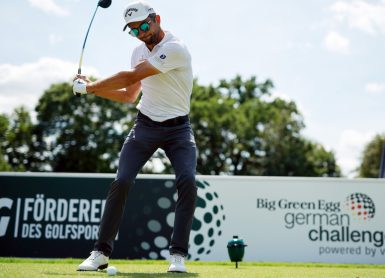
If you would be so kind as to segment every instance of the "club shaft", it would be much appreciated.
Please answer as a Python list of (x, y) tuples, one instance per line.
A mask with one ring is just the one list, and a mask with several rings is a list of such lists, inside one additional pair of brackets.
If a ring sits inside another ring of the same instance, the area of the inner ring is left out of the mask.
[(81, 74), (81, 69), (83, 58), (84, 51), (86, 43), (90, 29), (94, 19), (99, 6), (98, 4), (94, 12), (90, 23), (88, 27), (87, 31), (83, 44), (80, 57), (78, 70), (78, 74)]

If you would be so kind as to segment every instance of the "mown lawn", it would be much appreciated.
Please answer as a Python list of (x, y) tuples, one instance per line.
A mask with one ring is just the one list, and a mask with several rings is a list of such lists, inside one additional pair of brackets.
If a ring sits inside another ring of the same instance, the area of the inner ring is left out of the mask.
[[(212, 277), (216, 278), (233, 277), (331, 277), (347, 277), (351, 278), (364, 277), (385, 277), (385, 265), (331, 264), (297, 263), (248, 263), (244, 262), (240, 263), (238, 269), (235, 268), (235, 264), (228, 262), (187, 262), (188, 274), (170, 274), (166, 272), (168, 265), (167, 261), (125, 260), (110, 260), (110, 265), (114, 265), (118, 270), (118, 277), (182, 277)], [(79, 259), (33, 259), (11, 258), (0, 258), (0, 277), (26, 277), (30, 278), (51, 277), (107, 277), (106, 271), (88, 272), (80, 272), (76, 271), (78, 265), (82, 261)]]

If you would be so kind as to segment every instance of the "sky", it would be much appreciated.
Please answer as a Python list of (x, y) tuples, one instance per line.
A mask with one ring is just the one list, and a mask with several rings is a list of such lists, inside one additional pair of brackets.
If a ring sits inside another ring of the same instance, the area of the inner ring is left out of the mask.
[[(344, 175), (355, 178), (364, 147), (377, 134), (385, 134), (385, 0), (370, 1), (358, 0), (277, 0), (271, 1), (249, 0), (196, 0), (192, 1), (170, 0), (147, 0), (161, 17), (161, 24), (164, 29), (171, 31), (186, 43), (192, 55), (194, 75), (202, 85), (217, 84), (222, 79), (230, 79), (239, 74), (245, 79), (254, 76), (261, 82), (269, 78), (275, 84), (272, 94), (295, 102), (304, 118), (305, 128), (302, 135), (334, 152)], [(87, 28), (97, 4), (97, 0), (4, 0), (0, 12), (0, 113), (10, 114), (14, 108), (24, 105), (32, 112), (41, 94), (52, 84), (71, 80), (77, 71), (81, 49)], [(129, 68), (132, 49), (140, 43), (122, 30), (124, 25), (123, 12), (129, 1), (114, 0), (108, 9), (99, 8), (90, 32), (84, 53), (82, 73), (102, 78)]]

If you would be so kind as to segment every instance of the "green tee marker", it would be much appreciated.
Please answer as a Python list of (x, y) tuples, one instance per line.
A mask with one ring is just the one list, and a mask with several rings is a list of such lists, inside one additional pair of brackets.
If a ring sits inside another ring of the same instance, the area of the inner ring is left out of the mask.
[(238, 268), (238, 262), (242, 261), (244, 254), (246, 245), (242, 239), (239, 239), (237, 235), (234, 235), (232, 240), (229, 241), (227, 246), (230, 259), (232, 262), (236, 262), (236, 268)]

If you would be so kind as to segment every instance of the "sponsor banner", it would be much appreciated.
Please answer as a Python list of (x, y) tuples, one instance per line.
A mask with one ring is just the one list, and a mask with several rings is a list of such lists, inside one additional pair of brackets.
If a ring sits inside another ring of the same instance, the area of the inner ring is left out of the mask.
[[(382, 199), (385, 194), (385, 181), (370, 179), (288, 178), (197, 176), (198, 198), (190, 239), (189, 260), (228, 261), (227, 243), (236, 234), (247, 244), (244, 261), (322, 262), (343, 263), (385, 263), (384, 239), (385, 235), (385, 208)], [(0, 256), (39, 257), (86, 257), (96, 239), (109, 185), (115, 177), (110, 174), (31, 174), (0, 173)], [(168, 256), (168, 247), (173, 226), (176, 195), (174, 177), (170, 175), (139, 175), (129, 194), (124, 217), (115, 244), (113, 258), (145, 259), (162, 259)]]
[(220, 260), (227, 260), (227, 254), (222, 250), (232, 235), (239, 235), (248, 245), (245, 249), (245, 261), (252, 261), (321, 262), (332, 263), (356, 263), (381, 264), (385, 263), (385, 205), (383, 201), (385, 194), (385, 180), (379, 179), (356, 179), (314, 178), (225, 177), (204, 177), (205, 181), (209, 183), (213, 191), (217, 192), (224, 207), (224, 214), (226, 218), (222, 225), (223, 235), (218, 241), (209, 259)]
[[(51, 174), (2, 174), (0, 176), (0, 246), (0, 256), (33, 257), (73, 257), (84, 258), (93, 249), (93, 245), (97, 238), (99, 225), (103, 212), (106, 197), (110, 184), (114, 179), (114, 175)], [(151, 177), (138, 179), (131, 189), (119, 233), (116, 238), (116, 243), (113, 258), (142, 258), (159, 259), (168, 247), (170, 236), (172, 232), (175, 188), (172, 176), (155, 180)]]

